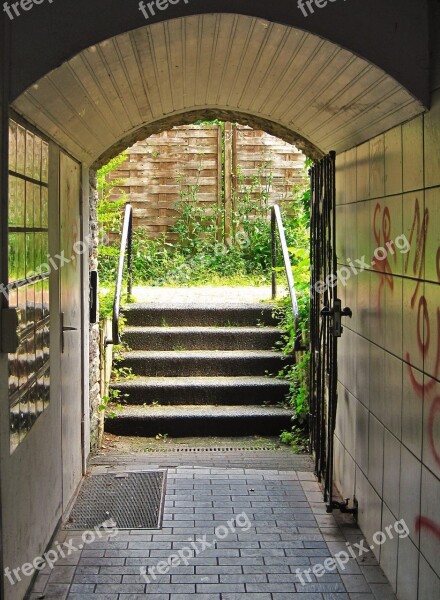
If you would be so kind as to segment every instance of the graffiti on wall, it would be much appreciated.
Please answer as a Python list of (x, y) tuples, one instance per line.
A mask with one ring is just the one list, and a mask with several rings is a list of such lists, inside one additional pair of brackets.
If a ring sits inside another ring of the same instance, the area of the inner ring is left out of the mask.
[[(440, 416), (440, 396), (436, 396), (436, 388), (440, 373), (440, 308), (437, 301), (437, 308), (430, 306), (432, 299), (428, 298), (423, 284), (430, 217), (428, 208), (423, 208), (418, 198), (415, 200), (409, 239), (411, 250), (404, 260), (403, 275), (413, 280), (413, 289), (410, 302), (410, 309), (416, 316), (415, 320), (407, 320), (415, 323), (417, 344), (404, 350), (408, 381), (417, 397), (429, 407), (425, 434), (429, 442), (429, 451), (440, 468), (440, 441), (435, 437), (436, 421)], [(391, 242), (392, 222), (392, 214), (388, 206), (384, 207), (379, 203), (375, 206), (373, 226), (374, 238), (378, 245), (385, 246)], [(391, 294), (394, 292), (394, 283), (396, 255), (393, 260), (388, 259), (377, 265), (376, 273), (379, 278), (379, 285), (377, 295), (377, 316), (381, 319), (384, 300), (384, 292), (387, 287)], [(424, 515), (418, 515), (415, 524), (416, 531), (425, 530), (440, 540), (440, 525)], [(430, 370), (433, 376), (427, 379), (412, 366), (420, 362), (431, 365)], [(440, 246), (434, 258), (438, 283), (440, 283)]]
[[(391, 216), (389, 207), (385, 207), (382, 212), (382, 206), (378, 203), (375, 208), (373, 225), (374, 237), (378, 248), (390, 248), (392, 243), (391, 236)], [(371, 263), (375, 268), (379, 276), (379, 287), (377, 295), (377, 308), (379, 319), (382, 315), (382, 308), (385, 289), (387, 287), (394, 292), (394, 280), (392, 266), (390, 259), (390, 253), (388, 253), (385, 259), (378, 262), (374, 256)], [(391, 254), (395, 263), (397, 259), (396, 253)]]

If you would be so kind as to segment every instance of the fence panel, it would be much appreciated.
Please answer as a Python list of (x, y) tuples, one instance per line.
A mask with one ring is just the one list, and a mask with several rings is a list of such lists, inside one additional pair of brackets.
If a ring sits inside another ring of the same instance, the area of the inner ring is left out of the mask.
[(125, 192), (134, 209), (134, 227), (143, 226), (151, 238), (167, 233), (171, 239), (170, 229), (177, 215), (175, 203), (180, 200), (182, 191), (188, 190), (188, 186), (198, 186), (197, 199), (209, 209), (224, 202), (226, 219), (225, 232), (229, 235), (234, 201), (238, 202), (247, 189), (258, 180), (252, 195), (256, 196), (263, 187), (268, 193), (270, 204), (288, 203), (294, 185), (306, 182), (304, 170), (305, 156), (294, 146), (262, 131), (254, 130), (249, 127), (227, 123), (223, 131), (221, 126), (192, 125), (179, 127), (153, 136), (136, 144), (128, 150), (128, 158), (118, 169), (109, 175), (111, 181), (123, 180), (113, 191), (111, 198), (117, 200)]
[(175, 203), (180, 200), (180, 191), (191, 186), (199, 185), (198, 198), (208, 208), (218, 203), (221, 196), (221, 164), (217, 158), (222, 155), (221, 138), (219, 134), (220, 126), (183, 126), (153, 136), (136, 144), (128, 150), (128, 158), (118, 169), (110, 174), (111, 181), (122, 179), (121, 185), (114, 188), (111, 199), (120, 199), (121, 191), (125, 192), (134, 209), (134, 227), (144, 226), (151, 237), (156, 237), (168, 232), (176, 217)]
[[(291, 199), (292, 187), (296, 184), (302, 184), (307, 182), (306, 176), (304, 172), (305, 156), (294, 146), (263, 131), (255, 130), (247, 126), (235, 125), (234, 130), (233, 148), (234, 178), (234, 192), (239, 195), (244, 186), (252, 186), (252, 180), (257, 177), (260, 182), (258, 187), (269, 189), (270, 204), (282, 204)], [(257, 189), (253, 195), (258, 194)]]

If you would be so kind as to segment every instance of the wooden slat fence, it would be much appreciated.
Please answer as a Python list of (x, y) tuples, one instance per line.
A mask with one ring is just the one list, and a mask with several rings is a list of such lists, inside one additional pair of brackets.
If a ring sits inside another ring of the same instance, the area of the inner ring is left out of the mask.
[[(154, 135), (128, 149), (128, 159), (116, 170), (109, 174), (110, 180), (123, 180), (112, 192), (112, 199), (119, 199), (123, 190), (134, 209), (134, 227), (143, 226), (152, 238), (168, 233), (177, 215), (175, 204), (180, 198), (180, 190), (199, 185), (198, 198), (208, 209), (225, 202), (227, 216), (232, 209), (232, 205), (252, 182), (252, 178), (258, 177), (263, 186), (270, 185), (270, 203), (288, 202), (293, 184), (304, 182), (304, 155), (295, 147), (262, 131), (257, 131), (248, 127), (227, 123), (224, 130), (219, 126), (196, 125), (177, 127), (169, 131)], [(223, 161), (225, 181), (223, 185)], [(229, 231), (229, 223), (225, 229)]]

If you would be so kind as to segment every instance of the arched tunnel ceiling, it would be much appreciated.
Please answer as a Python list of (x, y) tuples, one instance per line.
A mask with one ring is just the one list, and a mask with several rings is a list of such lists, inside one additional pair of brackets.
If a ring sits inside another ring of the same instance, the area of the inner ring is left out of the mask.
[(195, 118), (204, 114), (218, 114), (259, 126), (294, 143), (314, 157), (331, 149), (340, 151), (366, 140), (423, 111), (423, 106), (392, 78), (377, 67), (332, 43), (307, 32), (255, 18), (229, 14), (212, 14), (180, 18), (144, 27), (118, 36), (87, 49), (41, 79), (14, 102), (12, 107), (87, 165), (108, 157), (146, 135), (185, 121), (187, 112)]

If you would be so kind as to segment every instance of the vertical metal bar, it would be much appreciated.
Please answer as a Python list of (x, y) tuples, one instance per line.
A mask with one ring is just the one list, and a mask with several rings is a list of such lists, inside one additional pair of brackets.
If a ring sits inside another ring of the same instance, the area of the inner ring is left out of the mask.
[[(328, 475), (328, 498), (330, 510), (333, 508), (334, 459), (334, 436), (336, 425), (337, 399), (337, 362), (338, 340), (337, 336), (332, 336), (332, 360), (330, 378), (329, 384), (331, 389), (329, 390), (330, 396), (329, 448), (328, 452), (329, 456)], [(328, 157), (329, 169), (329, 179), (328, 183), (329, 191), (329, 211), (331, 211), (331, 240), (330, 238), (332, 257), (331, 255), (333, 273), (336, 274), (337, 270), (337, 260), (335, 240), (336, 228), (336, 220), (335, 199), (336, 195), (335, 182), (335, 152), (331, 152)], [(332, 288), (333, 300), (333, 304), (338, 295), (337, 284)]]
[(232, 208), (233, 184), (233, 146), (234, 126), (228, 121), (225, 125), (224, 144), (225, 142), (224, 159), (225, 184), (224, 193), (225, 194), (224, 201), (224, 223), (225, 241), (231, 236), (232, 230), (233, 209)]
[[(8, 180), (9, 156), (9, 95), (8, 84), (9, 80), (8, 67), (9, 45), (9, 25), (7, 17), (2, 12), (1, 21), (0, 70), (1, 77), (0, 90), (0, 109), (1, 113), (0, 136), (0, 228), (1, 241), (0, 262), (0, 283), (7, 287), (8, 281)], [(0, 308), (8, 308), (8, 299), (6, 294), (0, 294)]]
[(217, 231), (216, 238), (219, 243), (225, 242), (223, 233), (224, 225), (223, 221), (224, 213), (224, 194), (223, 183), (224, 179), (223, 175), (224, 157), (224, 142), (223, 129), (221, 125), (216, 125), (217, 131)]
[(311, 228), (310, 243), (311, 281), (310, 327), (311, 352), (310, 363), (310, 386), (311, 416), (312, 421), (311, 434), (311, 446), (315, 453), (315, 472), (318, 476), (319, 468), (319, 464), (318, 460), (319, 454), (318, 427), (318, 412), (316, 382), (316, 362), (317, 340), (316, 321), (317, 317), (316, 312), (316, 303), (317, 289), (316, 285), (318, 281), (317, 274), (316, 249), (316, 165), (309, 171), (311, 188), (310, 199)]
[[(327, 442), (326, 465), (325, 494), (324, 499), (330, 506), (332, 501), (331, 482), (332, 460), (332, 428), (331, 424), (332, 420), (333, 401), (332, 384), (332, 374), (331, 370), (334, 339), (330, 332), (331, 325), (329, 317), (325, 321), (328, 344), (326, 355), (326, 371), (328, 376), (327, 399)], [(326, 259), (328, 270), (328, 274), (331, 275), (333, 270), (333, 263), (331, 253), (331, 227), (329, 174), (329, 166), (328, 157), (325, 158), (325, 174), (324, 191), (326, 204), (325, 207), (326, 229)], [(333, 289), (329, 288), (327, 303), (326, 303), (329, 308), (333, 305)]]
[(271, 256), (272, 262), (272, 299), (275, 300), (277, 296), (277, 287), (276, 264), (276, 254), (277, 250), (276, 241), (276, 220), (275, 209), (276, 208), (272, 207), (271, 212), (271, 240), (272, 258)]
[[(320, 463), (321, 474), (325, 476), (326, 464), (326, 437), (327, 417), (326, 410), (327, 406), (326, 389), (326, 366), (327, 344), (327, 333), (325, 321), (319, 316), (320, 341), (319, 346), (319, 392), (321, 419), (320, 450), (321, 450)], [(319, 241), (320, 275), (321, 280), (325, 281), (327, 275), (326, 256), (326, 234), (324, 173), (325, 161), (320, 162), (319, 175), (319, 233)], [(319, 314), (327, 300), (326, 291), (320, 294), (319, 305)]]
[(131, 208), (130, 211), (129, 223), (128, 234), (128, 245), (127, 249), (128, 255), (127, 259), (128, 279), (127, 289), (128, 301), (132, 295), (133, 281), (132, 255), (133, 239), (133, 213)]
[[(8, 178), (9, 156), (9, 62), (10, 33), (9, 22), (3, 11), (0, 16), (0, 127), (0, 283), (6, 286), (8, 282)], [(3, 532), (3, 515), (0, 509), (0, 569), (3, 575), (4, 569)], [(0, 360), (0, 378), (1, 382), (7, 382), (7, 355)], [(6, 383), (0, 391), (2, 406), (7, 406), (7, 414), (9, 412), (8, 389)], [(0, 465), (0, 506), (1, 504), (4, 485), (2, 467), (6, 462), (6, 458)], [(0, 294), (0, 310), (8, 307), (8, 299), (5, 294)], [(2, 575), (0, 582), (0, 597), (5, 598), (5, 579)], [(0, 411), (3, 417), (6, 412)]]

